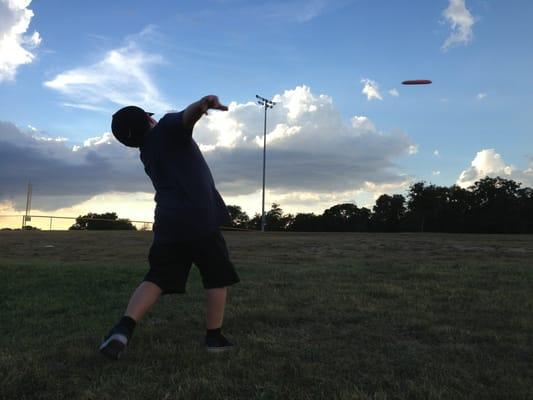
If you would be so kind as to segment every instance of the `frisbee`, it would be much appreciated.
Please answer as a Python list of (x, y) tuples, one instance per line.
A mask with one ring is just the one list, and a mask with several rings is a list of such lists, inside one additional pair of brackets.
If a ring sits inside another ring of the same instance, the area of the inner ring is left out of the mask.
[(418, 79), (416, 80), (407, 80), (402, 82), (403, 85), (423, 85), (430, 84), (433, 82), (430, 80), (422, 79)]

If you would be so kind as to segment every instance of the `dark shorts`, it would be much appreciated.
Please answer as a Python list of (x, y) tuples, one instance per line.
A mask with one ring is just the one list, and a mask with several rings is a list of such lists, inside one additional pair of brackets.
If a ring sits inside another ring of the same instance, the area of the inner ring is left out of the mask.
[(184, 293), (190, 269), (193, 263), (197, 266), (200, 272), (204, 288), (208, 289), (225, 287), (239, 282), (239, 278), (230, 259), (225, 241), (221, 233), (218, 231), (210, 235), (193, 240), (183, 240), (170, 243), (154, 241), (150, 249), (149, 256), (150, 269), (144, 279), (157, 285), (163, 290), (163, 294), (178, 293)]

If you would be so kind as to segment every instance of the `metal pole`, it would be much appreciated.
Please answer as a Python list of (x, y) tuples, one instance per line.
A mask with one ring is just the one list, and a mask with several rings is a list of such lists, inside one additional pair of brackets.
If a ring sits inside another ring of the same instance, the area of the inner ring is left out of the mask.
[(272, 101), (262, 97), (256, 94), (257, 101), (260, 105), (264, 106), (264, 135), (263, 158), (263, 177), (262, 200), (262, 208), (261, 227), (261, 231), (264, 232), (266, 223), (265, 216), (265, 182), (266, 160), (266, 134), (267, 112), (268, 108), (272, 108), (276, 103)]
[(266, 130), (267, 108), (267, 103), (265, 103), (264, 110), (264, 136), (263, 159), (263, 176), (262, 199), (262, 214), (261, 231), (264, 232), (265, 230), (265, 184), (266, 150)]
[(50, 225), (49, 230), (52, 231), (52, 223), (53, 217), (50, 217)]
[(25, 215), (23, 219), (22, 230), (26, 225), (27, 220), (28, 222), (28, 216), (30, 212), (31, 208), (32, 187), (31, 183), (32, 182), (28, 183), (27, 191), (27, 195), (26, 210)]

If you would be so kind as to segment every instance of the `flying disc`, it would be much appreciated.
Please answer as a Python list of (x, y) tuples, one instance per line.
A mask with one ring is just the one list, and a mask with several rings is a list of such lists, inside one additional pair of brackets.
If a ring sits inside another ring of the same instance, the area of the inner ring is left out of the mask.
[(430, 84), (433, 82), (430, 80), (422, 79), (418, 79), (416, 80), (407, 80), (402, 82), (403, 85), (421, 85)]

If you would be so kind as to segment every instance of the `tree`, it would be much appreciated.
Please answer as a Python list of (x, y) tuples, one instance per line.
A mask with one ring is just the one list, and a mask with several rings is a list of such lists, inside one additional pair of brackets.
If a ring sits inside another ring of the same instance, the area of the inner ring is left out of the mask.
[(447, 191), (446, 203), (444, 206), (444, 210), (440, 218), (442, 221), (443, 231), (448, 232), (466, 232), (470, 230), (471, 224), (472, 196), (471, 192), (454, 184)]
[(476, 227), (478, 231), (486, 233), (508, 233), (515, 232), (520, 220), (519, 192), (521, 184), (514, 181), (498, 177), (494, 178), (486, 177), (474, 183), (470, 188), (473, 196), (473, 209)]
[(518, 199), (520, 220), (517, 228), (520, 233), (533, 233), (533, 188), (524, 188), (518, 190)]
[(441, 216), (448, 198), (448, 189), (444, 187), (440, 187), (433, 185), (426, 186), (424, 182), (417, 182), (411, 186), (409, 190), (407, 206), (411, 219), (415, 220), (416, 225), (415, 229), (422, 232), (429, 231), (442, 231), (442, 220)]
[(248, 225), (250, 220), (246, 212), (242, 211), (241, 207), (240, 206), (228, 205), (227, 208), (230, 215), (231, 221), (231, 226), (237, 228), (246, 228)]
[(100, 214), (94, 213), (89, 213), (83, 216), (76, 217), (76, 223), (69, 228), (69, 230), (136, 230), (136, 227), (127, 219), (118, 219), (116, 212), (114, 212)]
[(324, 211), (322, 217), (324, 230), (329, 231), (364, 231), (368, 230), (368, 223), (371, 211), (365, 208), (359, 209), (356, 204), (348, 203), (342, 203), (334, 206)]
[(265, 218), (265, 222), (266, 226), (265, 229), (271, 231), (278, 231), (285, 230), (287, 223), (287, 218), (283, 216), (283, 211), (278, 203), (272, 203), (271, 210), (266, 213)]
[(383, 193), (376, 201), (376, 203), (373, 209), (373, 213), (371, 220), (372, 229), (380, 231), (395, 232), (400, 230), (400, 224), (405, 212), (405, 198), (401, 195), (395, 195), (391, 196)]
[(21, 229), (25, 230), (29, 230), (32, 231), (37, 230), (41, 230), (41, 229), (30, 225), (26, 225)]
[(323, 230), (323, 224), (322, 222), (323, 218), (312, 213), (298, 213), (293, 219), (290, 225), (290, 231), (309, 232), (315, 232)]

